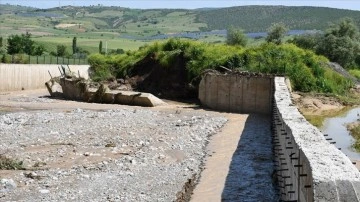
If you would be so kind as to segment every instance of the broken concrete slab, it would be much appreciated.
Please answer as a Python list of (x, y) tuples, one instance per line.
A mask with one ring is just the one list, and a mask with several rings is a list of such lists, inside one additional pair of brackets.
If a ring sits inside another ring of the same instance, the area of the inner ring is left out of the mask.
[(53, 79), (49, 80), (49, 81), (45, 83), (45, 85), (47, 88), (49, 92), (52, 97), (62, 97), (63, 95), (63, 93), (61, 85), (57, 82), (54, 80)]
[[(132, 105), (148, 107), (152, 107), (167, 104), (160, 99), (149, 93), (136, 92), (130, 91), (110, 90), (107, 84), (97, 84), (91, 83), (83, 78), (77, 76), (73, 74), (71, 75), (63, 73), (61, 77), (53, 78), (49, 81), (45, 83), (51, 96), (60, 96), (72, 100), (76, 100), (80, 101), (101, 103), (114, 104)], [(61, 91), (61, 94), (56, 94), (57, 91)]]
[(133, 105), (140, 106), (153, 107), (166, 104), (165, 102), (164, 102), (160, 99), (149, 93), (145, 93), (128, 91), (118, 91), (116, 95), (114, 95), (114, 103), (118, 104)]

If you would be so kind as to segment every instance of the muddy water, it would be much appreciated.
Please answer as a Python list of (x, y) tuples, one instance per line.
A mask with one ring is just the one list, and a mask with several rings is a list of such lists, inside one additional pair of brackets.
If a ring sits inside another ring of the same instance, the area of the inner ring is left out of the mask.
[(229, 114), (227, 117), (229, 121), (220, 133), (213, 136), (208, 146), (211, 155), (207, 157), (200, 179), (192, 195), (191, 202), (206, 201), (206, 202), (231, 201), (279, 201), (276, 189), (272, 180), (272, 174), (274, 169), (271, 139), (270, 118), (259, 115), (251, 115)]
[(357, 153), (353, 147), (352, 149), (352, 144), (353, 144), (355, 140), (354, 139), (349, 132), (346, 127), (347, 124), (350, 123), (354, 122), (359, 118), (357, 114), (359, 113), (360, 115), (360, 107), (358, 107), (350, 110), (343, 114), (336, 117), (330, 118), (326, 118), (323, 125), (320, 129), (324, 134), (328, 134), (327, 138), (331, 138), (333, 139), (329, 141), (333, 141), (337, 142), (335, 144), (337, 148), (341, 148), (341, 151), (351, 159), (356, 160), (360, 160), (360, 153)]

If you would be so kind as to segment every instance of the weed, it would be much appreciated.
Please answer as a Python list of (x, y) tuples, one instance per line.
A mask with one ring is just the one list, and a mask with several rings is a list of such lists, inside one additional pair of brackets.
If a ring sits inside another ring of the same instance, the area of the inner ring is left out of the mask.
[(25, 170), (25, 168), (23, 166), (23, 162), (16, 159), (14, 159), (8, 158), (3, 155), (0, 155), (0, 170)]
[(355, 144), (354, 142), (353, 146), (359, 153), (360, 151), (360, 125), (357, 126), (351, 129), (350, 130), (351, 135), (354, 137), (355, 141)]

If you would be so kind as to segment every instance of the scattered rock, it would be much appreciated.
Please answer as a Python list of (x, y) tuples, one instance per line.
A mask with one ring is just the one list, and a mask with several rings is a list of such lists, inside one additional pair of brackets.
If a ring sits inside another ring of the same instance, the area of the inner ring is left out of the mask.
[(44, 189), (42, 189), (38, 191), (42, 194), (46, 194), (50, 193), (50, 190)]
[(7, 192), (12, 190), (16, 188), (17, 186), (13, 179), (1, 179), (0, 182), (0, 193), (3, 192)]

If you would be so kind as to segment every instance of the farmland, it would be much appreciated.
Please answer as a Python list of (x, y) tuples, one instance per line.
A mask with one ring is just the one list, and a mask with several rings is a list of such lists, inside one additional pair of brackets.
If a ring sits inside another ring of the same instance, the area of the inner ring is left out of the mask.
[[(107, 50), (121, 49), (126, 50), (133, 50), (150, 42), (149, 38), (154, 36), (181, 33), (198, 33), (202, 31), (223, 30), (231, 26), (242, 28), (246, 32), (265, 32), (274, 22), (283, 22), (291, 29), (323, 30), (329, 23), (344, 17), (353, 18), (359, 25), (360, 11), (355, 11), (327, 8), (305, 7), (247, 6), (227, 8), (186, 10), (182, 9), (151, 9), (147, 10), (97, 6), (81, 7), (65, 6), (58, 8), (44, 9), (7, 5), (1, 5), (0, 12), (0, 19), (1, 27), (0, 36), (5, 39), (11, 35), (29, 32), (36, 43), (44, 45), (47, 53), (54, 52), (58, 44), (65, 45), (70, 51), (73, 36), (78, 38), (78, 44), (82, 49), (92, 53), (98, 52), (99, 42), (107, 43)], [(208, 35), (198, 38), (198, 40), (211, 43), (221, 43), (225, 41), (224, 35)], [(260, 40), (251, 40), (249, 44), (258, 44)]]

